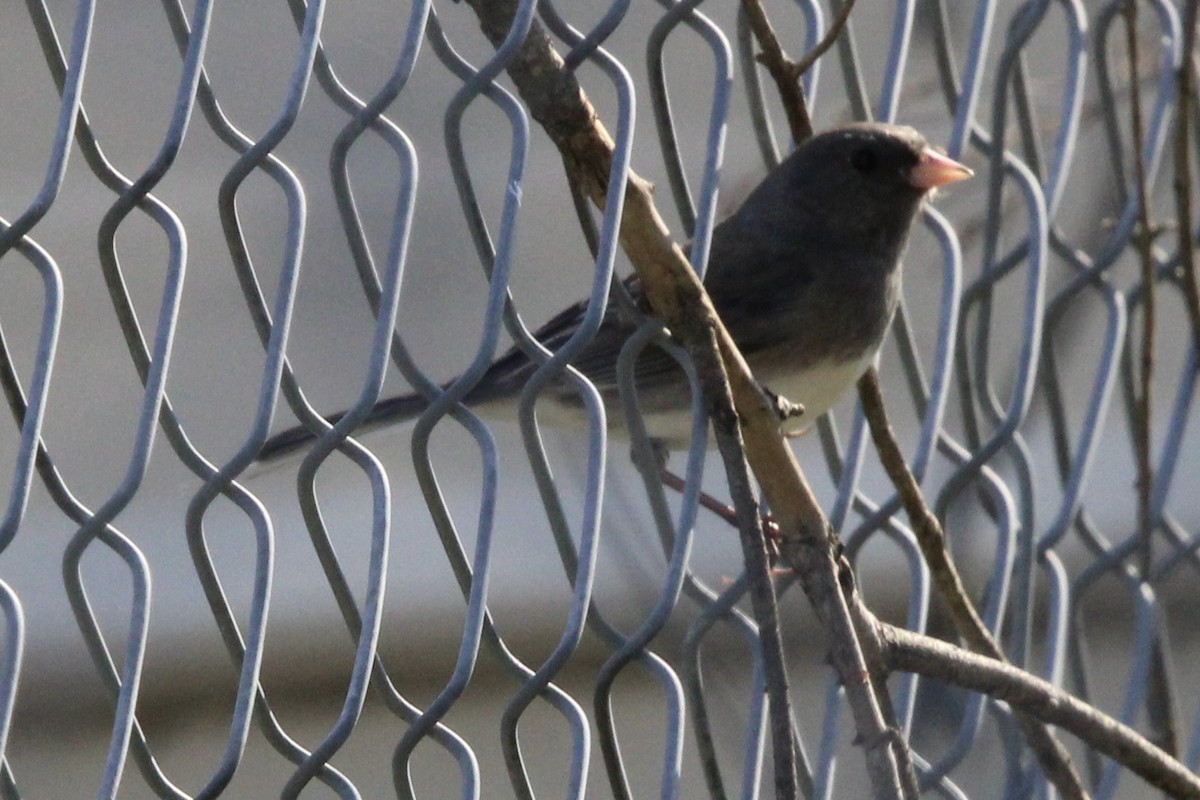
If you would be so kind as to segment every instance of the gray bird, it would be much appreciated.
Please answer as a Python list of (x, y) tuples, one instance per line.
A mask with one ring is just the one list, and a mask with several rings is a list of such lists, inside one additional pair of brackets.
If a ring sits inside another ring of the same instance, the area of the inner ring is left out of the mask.
[[(920, 205), (933, 189), (971, 176), (971, 170), (934, 149), (913, 128), (875, 123), (850, 125), (825, 132), (804, 142), (760, 183), (736, 212), (715, 228), (704, 284), (718, 312), (760, 383), (779, 396), (803, 407), (803, 413), (783, 421), (786, 429), (805, 427), (830, 408), (870, 365), (893, 318), (899, 295), (901, 258)], [(690, 395), (682, 368), (664, 350), (646, 347), (636, 362), (635, 383), (651, 435), (666, 447), (686, 446), (691, 431)], [(638, 324), (611, 304), (600, 330), (572, 364), (596, 385), (609, 409), (609, 425), (621, 427), (616, 368), (618, 355)], [(516, 399), (538, 365), (524, 352), (514, 347), (496, 361), (464, 399), (467, 405), (490, 417), (515, 416)], [(579, 396), (564, 380), (546, 389), (538, 406), (538, 420), (552, 425), (579, 424), (582, 406)], [(379, 401), (359, 432), (415, 418), (428, 404), (421, 395), (409, 394)], [(534, 334), (551, 351), (565, 343), (582, 321), (586, 304), (577, 303), (558, 314)], [(300, 448), (316, 438), (311, 431), (296, 426), (268, 439), (259, 460), (270, 460)], [(625, 281), (632, 296), (646, 309), (636, 276)], [(333, 424), (344, 414), (328, 417)]]

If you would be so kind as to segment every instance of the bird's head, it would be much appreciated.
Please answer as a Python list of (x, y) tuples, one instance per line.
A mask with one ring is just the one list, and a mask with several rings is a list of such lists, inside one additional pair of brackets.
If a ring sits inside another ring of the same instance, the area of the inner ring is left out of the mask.
[(772, 209), (768, 213), (786, 226), (786, 217), (813, 222), (824, 232), (857, 236), (868, 232), (906, 234), (923, 199), (936, 189), (971, 176), (973, 171), (932, 147), (921, 134), (911, 127), (878, 123), (848, 125), (818, 134), (799, 146), (758, 189), (766, 194), (758, 203), (748, 202), (746, 206)]

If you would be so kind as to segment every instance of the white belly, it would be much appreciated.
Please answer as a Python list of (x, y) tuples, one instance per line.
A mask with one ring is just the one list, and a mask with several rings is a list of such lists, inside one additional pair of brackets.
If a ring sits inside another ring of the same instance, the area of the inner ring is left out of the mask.
[(791, 432), (807, 427), (845, 396), (874, 360), (875, 350), (869, 350), (858, 359), (841, 362), (821, 362), (800, 373), (770, 371), (754, 376), (772, 392), (804, 407), (806, 413), (785, 422), (783, 430)]
[[(822, 362), (803, 372), (766, 368), (755, 372), (755, 379), (776, 394), (794, 403), (804, 406), (804, 414), (785, 421), (782, 428), (786, 433), (806, 428), (842, 398), (873, 361), (876, 351), (872, 350), (855, 360), (840, 362)], [(673, 449), (687, 447), (691, 432), (690, 399), (687, 390), (680, 386), (679, 407), (670, 411), (646, 411), (643, 416), (649, 435), (662, 440)], [(586, 413), (578, 403), (564, 404), (554, 401), (551, 389), (537, 407), (537, 417), (540, 424), (547, 427), (582, 429), (586, 427)], [(516, 398), (495, 401), (474, 407), (484, 416), (493, 419), (516, 420)], [(623, 410), (619, 407), (606, 407), (608, 427), (611, 433), (623, 439), (628, 437)]]

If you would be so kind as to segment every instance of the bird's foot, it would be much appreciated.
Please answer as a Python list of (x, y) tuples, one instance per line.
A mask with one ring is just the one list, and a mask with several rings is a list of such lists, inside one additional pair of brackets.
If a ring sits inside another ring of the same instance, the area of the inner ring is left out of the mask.
[(784, 573), (792, 572), (786, 568), (781, 569), (776, 566), (782, 557), (780, 547), (782, 539), (782, 532), (780, 526), (774, 520), (771, 514), (762, 514), (761, 520), (768, 563), (773, 572), (777, 570)]
[(792, 402), (785, 397), (776, 393), (767, 386), (762, 385), (761, 388), (764, 393), (771, 402), (774, 410), (781, 423), (803, 416), (806, 413), (805, 408), (802, 404)]

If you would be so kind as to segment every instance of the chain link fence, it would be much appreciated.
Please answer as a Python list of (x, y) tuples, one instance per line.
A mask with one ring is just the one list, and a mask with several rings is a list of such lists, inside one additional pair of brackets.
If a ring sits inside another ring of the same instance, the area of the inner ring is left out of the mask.
[[(556, 151), (526, 113), (503, 71), (513, 47), (491, 48), (467, 4), (129, 2), (0, 4), (1, 381), (12, 417), (0, 445), (11, 487), (0, 533), (2, 797), (771, 797), (762, 672), (734, 532), (696, 507), (699, 486), (721, 495), (720, 465), (698, 445), (685, 458), (690, 489), (679, 499), (641, 482), (625, 443), (591, 430), (545, 432), (483, 421), (453, 402), (506, 343), (580, 296), (599, 314), (620, 261), (614, 215), (594, 213), (568, 189)], [(892, 417), (913, 470), (948, 531), (988, 626), (1001, 635), (1012, 661), (1156, 736), (1194, 771), (1200, 761), (1195, 622), (1200, 465), (1194, 344), (1172, 192), (1177, 67), (1197, 59), (1184, 51), (1183, 0), (1140, 3), (1132, 51), (1120, 2), (860, 2), (834, 48), (803, 78), (818, 128), (865, 117), (913, 124), (978, 174), (928, 207), (906, 259), (905, 299), (879, 363)], [(548, 28), (635, 169), (654, 180), (678, 241), (700, 238), (786, 150), (786, 129), (738, 2), (528, 2), (516, 14)], [(867, 602), (916, 630), (946, 633), (925, 566), (851, 398), (794, 446), (858, 570)], [(912, 676), (896, 676), (892, 691), (929, 797), (1050, 797), (1005, 705)], [(848, 717), (803, 595), (780, 583), (808, 797), (868, 796)], [(412, 387), (433, 401), (413, 427), (358, 438), (320, 416)], [(768, 4), (783, 43), (796, 56), (814, 46), (841, 5)], [(304, 460), (266, 469), (253, 461), (269, 431), (294, 418), (324, 435)], [(1153, 796), (1134, 776), (1069, 742), (1097, 797)], [(1140, 368), (1151, 352), (1149, 482), (1139, 480)], [(1148, 190), (1147, 220), (1139, 219), (1138, 169)], [(1155, 275), (1152, 293), (1142, 279), (1142, 241)]]

